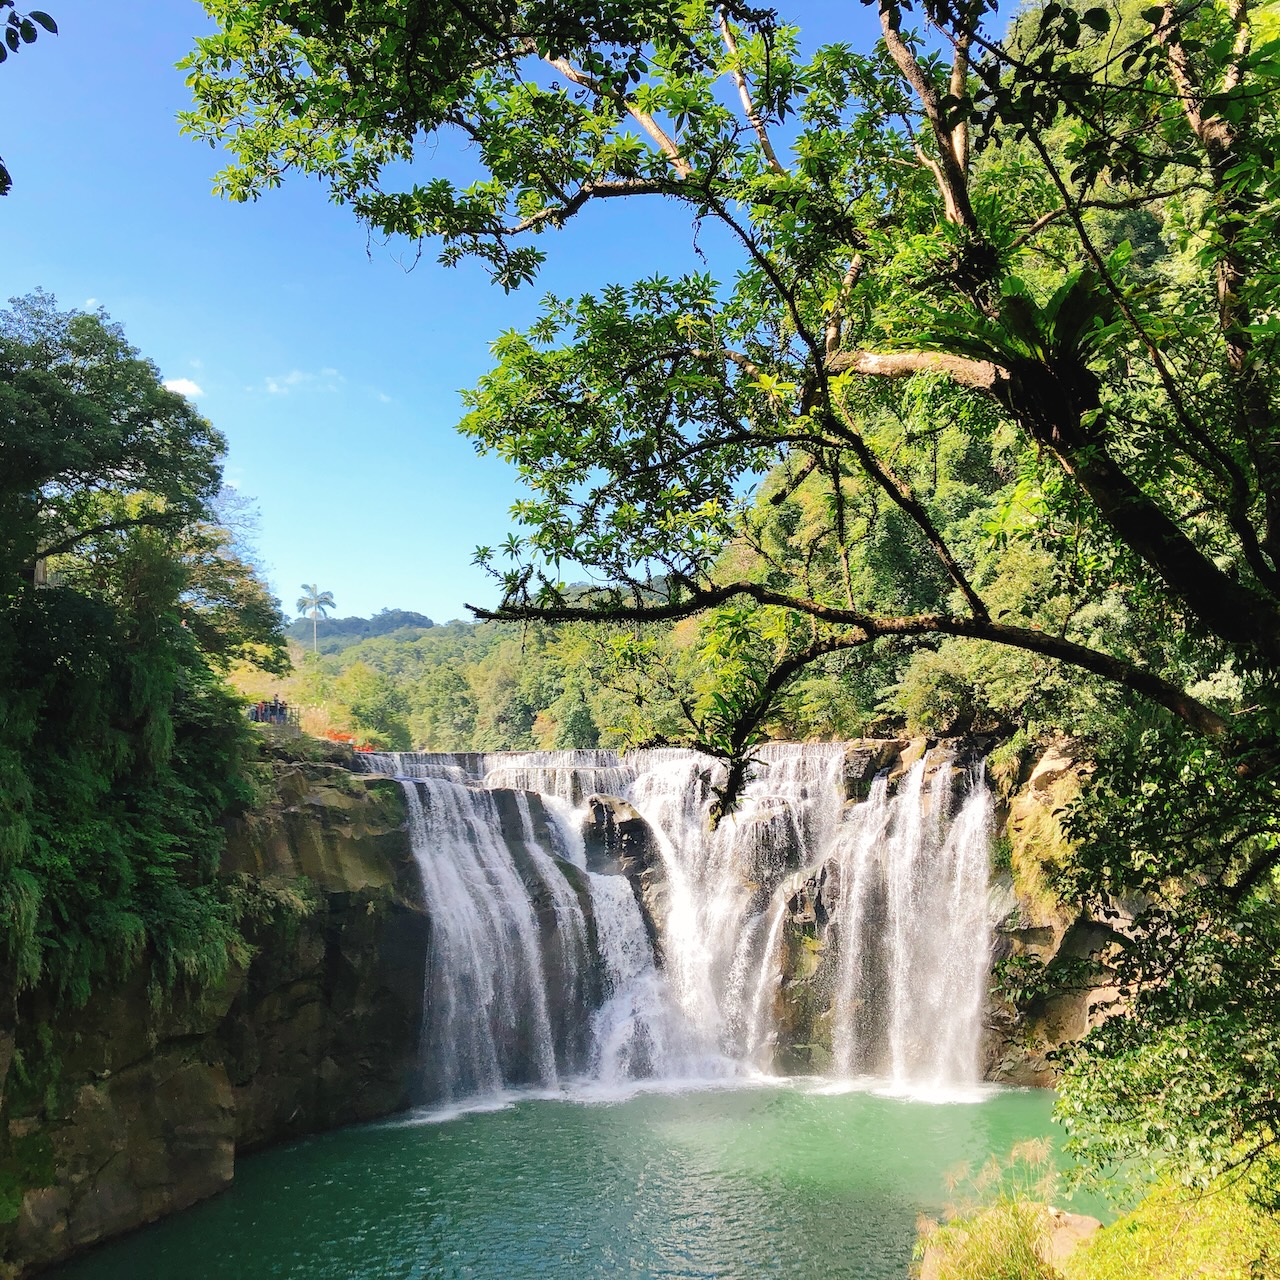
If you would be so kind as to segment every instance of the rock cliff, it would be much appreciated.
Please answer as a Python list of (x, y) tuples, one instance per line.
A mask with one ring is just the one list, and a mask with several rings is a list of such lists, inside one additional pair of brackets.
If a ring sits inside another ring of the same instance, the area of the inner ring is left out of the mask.
[(421, 989), (429, 936), (399, 788), (391, 779), (353, 775), (337, 765), (297, 762), (276, 767), (274, 796), (260, 811), (232, 825), (221, 872), (241, 899), (253, 957), (200, 997), (150, 993), (140, 977), (98, 994), (81, 1011), (57, 1011), (39, 991), (9, 1006), (0, 1026), (0, 1275), (18, 1275), (48, 1265), (98, 1241), (197, 1202), (231, 1183), (236, 1153), (335, 1125), (373, 1119), (412, 1102), (421, 1022)]

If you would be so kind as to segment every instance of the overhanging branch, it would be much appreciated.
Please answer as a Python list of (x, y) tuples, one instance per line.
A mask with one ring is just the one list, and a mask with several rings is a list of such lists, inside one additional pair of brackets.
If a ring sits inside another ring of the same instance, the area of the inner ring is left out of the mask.
[(1048, 657), (1093, 673), (1129, 689), (1162, 706), (1201, 733), (1215, 738), (1226, 735), (1230, 727), (1228, 720), (1165, 679), (1123, 659), (1032, 628), (1011, 626), (983, 618), (939, 614), (875, 615), (853, 609), (828, 606), (745, 581), (708, 588), (694, 588), (680, 600), (625, 606), (615, 604), (542, 606), (510, 603), (492, 611), (467, 605), (478, 618), (491, 621), (594, 622), (656, 622), (681, 620), (739, 597), (805, 614), (844, 631), (816, 642), (810, 657), (793, 656), (785, 661), (790, 675), (825, 653), (862, 647), (882, 638), (946, 635), (989, 642)]

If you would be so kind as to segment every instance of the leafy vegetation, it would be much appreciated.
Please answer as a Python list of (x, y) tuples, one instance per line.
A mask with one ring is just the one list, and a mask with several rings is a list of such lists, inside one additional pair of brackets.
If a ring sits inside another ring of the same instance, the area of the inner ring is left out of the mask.
[(1280, 1219), (1258, 1208), (1258, 1182), (1234, 1177), (1219, 1180), (1206, 1190), (1190, 1190), (1169, 1179), (1146, 1186), (1137, 1205), (1056, 1259), (1050, 1246), (1052, 1217), (1048, 1205), (1057, 1198), (1057, 1181), (1040, 1144), (1025, 1144), (1003, 1162), (993, 1159), (966, 1186), (944, 1222), (921, 1221), (917, 1257), (929, 1250), (934, 1280), (1167, 1280), (1208, 1277), (1218, 1280), (1251, 1280), (1275, 1274), (1280, 1261)]
[(917, 1258), (929, 1251), (932, 1280), (1058, 1280), (1058, 1274), (1049, 1263), (1050, 1214), (1047, 1199), (1054, 1182), (1047, 1143), (1031, 1142), (1016, 1148), (1005, 1163), (993, 1156), (974, 1177), (965, 1179), (962, 1172), (951, 1177), (955, 1188), (961, 1193), (942, 1223), (924, 1219), (919, 1223)]
[(128, 972), (146, 957), (156, 985), (211, 982), (242, 949), (233, 902), (215, 880), (225, 813), (252, 799), (245, 765), (252, 748), (238, 702), (220, 674), (234, 661), (253, 661), (278, 672), (287, 669), (278, 606), (237, 550), (234, 535), (218, 519), (223, 437), (182, 397), (164, 388), (155, 369), (102, 313), (59, 312), (49, 296), (37, 293), (0, 313), (0, 953), (11, 992), (43, 983), (56, 996), (81, 1004), (97, 981)]
[(1147, 1280), (1183, 1280), (1187, 1277), (1213, 1277), (1217, 1280), (1253, 1280), (1280, 1272), (1280, 1220), (1259, 1210), (1249, 1184), (1225, 1179), (1202, 1193), (1165, 1182), (1151, 1189), (1138, 1206), (1102, 1231), (1062, 1262), (1063, 1280), (1127, 1280), (1139, 1276)]
[(313, 638), (315, 650), (324, 653), (334, 653), (365, 638), (392, 634), (401, 639), (411, 639), (435, 625), (430, 618), (418, 612), (394, 609), (383, 609), (371, 618), (355, 617), (329, 618), (322, 615), (317, 619), (299, 618), (286, 628), (286, 634), (289, 638), (301, 641)]
[[(531, 328), (497, 338), (494, 368), (469, 395), (465, 432), (521, 469), (530, 495), (516, 507), (521, 536), (478, 552), (504, 593), (495, 619), (605, 624), (629, 731), (690, 741), (728, 760), (731, 805), (753, 744), (780, 730), (849, 732), (884, 716), (910, 725), (1080, 734), (1099, 758), (1056, 874), (1058, 892), (1113, 915), (1127, 1003), (1082, 1046), (1062, 1091), (1078, 1153), (1103, 1164), (1143, 1157), (1199, 1180), (1274, 1149), (1280, 1008), (1274, 977), (1280, 771), (1280, 451), (1277, 447), (1277, 27), (1246, 4), (1035, 3), (1003, 31), (989, 4), (883, 1), (876, 47), (806, 46), (782, 16), (740, 5), (508, 3), (482, 13), (421, 0), (346, 5), (206, 0), (220, 28), (186, 62), (196, 102), (186, 128), (233, 154), (218, 184), (233, 199), (254, 198), (293, 169), (315, 175), (376, 232), (438, 241), (445, 264), (476, 255), (505, 289), (535, 278), (541, 237), (619, 199), (665, 203), (687, 212), (708, 268), (545, 301)], [(482, 177), (466, 187), (430, 171), (441, 136), (470, 144)], [(494, 701), (527, 678), (523, 666), (494, 677)], [(471, 683), (451, 689), (463, 720)]]

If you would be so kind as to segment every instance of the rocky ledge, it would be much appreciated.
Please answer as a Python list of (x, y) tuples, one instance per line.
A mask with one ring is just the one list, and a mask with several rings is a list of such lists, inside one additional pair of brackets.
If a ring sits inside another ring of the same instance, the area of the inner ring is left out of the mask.
[(297, 762), (277, 766), (273, 801), (231, 828), (222, 871), (243, 898), (253, 957), (198, 998), (155, 996), (140, 978), (99, 994), (81, 1011), (59, 1012), (37, 991), (0, 1016), (0, 1276), (17, 1277), (217, 1193), (232, 1182), (236, 1153), (322, 1129), (371, 1119), (411, 1103), (422, 1014), (421, 991), (429, 935), (399, 787), (390, 779), (355, 775), (337, 765)]

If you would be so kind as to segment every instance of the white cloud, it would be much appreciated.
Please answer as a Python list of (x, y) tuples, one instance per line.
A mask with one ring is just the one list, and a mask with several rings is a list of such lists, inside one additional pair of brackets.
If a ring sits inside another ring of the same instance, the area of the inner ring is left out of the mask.
[(92, 310), (98, 307), (100, 301), (95, 297), (89, 297), (83, 302), (83, 310)]
[(268, 394), (277, 395), (284, 395), (296, 390), (305, 390), (329, 393), (338, 391), (344, 380), (341, 374), (335, 369), (327, 367), (315, 372), (310, 372), (294, 369), (283, 375), (266, 377), (263, 385)]
[(194, 399), (203, 395), (203, 389), (193, 380), (186, 378), (171, 378), (164, 381), (163, 385), (168, 389), (189, 398)]
[(387, 404), (394, 403), (393, 397), (381, 391), (376, 391), (375, 394), (377, 399), (380, 403)]

